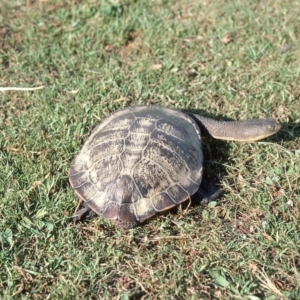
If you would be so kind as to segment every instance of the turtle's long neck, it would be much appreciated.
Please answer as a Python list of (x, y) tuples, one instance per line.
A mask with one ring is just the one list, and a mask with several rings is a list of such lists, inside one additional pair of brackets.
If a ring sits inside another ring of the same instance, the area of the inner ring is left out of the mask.
[(200, 129), (201, 133), (210, 135), (217, 139), (227, 140), (244, 141), (252, 141), (259, 140), (272, 135), (279, 131), (282, 126), (273, 119), (256, 119), (241, 121), (220, 121), (212, 119), (195, 114), (188, 113), (197, 123)]

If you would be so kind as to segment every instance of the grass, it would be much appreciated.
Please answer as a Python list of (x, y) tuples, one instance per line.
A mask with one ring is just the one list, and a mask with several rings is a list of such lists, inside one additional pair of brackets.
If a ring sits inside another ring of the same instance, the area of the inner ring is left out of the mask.
[[(0, 79), (2, 87), (45, 87), (41, 90), (0, 92), (0, 298), (5, 299), (187, 299), (300, 299), (300, 294), (300, 190), (300, 146), (300, 44), (299, 1), (202, 1), (182, 0), (109, 2), (100, 0), (74, 1), (4, 1), (0, 5)], [(205, 175), (219, 184), (225, 191), (215, 206), (182, 208), (128, 231), (116, 229), (107, 220), (96, 218), (74, 225), (70, 220), (78, 202), (68, 182), (68, 169), (72, 160), (88, 136), (90, 127), (98, 123), (111, 112), (128, 105), (150, 103), (181, 109), (197, 110), (208, 116), (226, 119), (260, 118), (273, 116), (283, 124), (283, 130), (275, 136), (259, 143), (240, 143), (204, 140)]]

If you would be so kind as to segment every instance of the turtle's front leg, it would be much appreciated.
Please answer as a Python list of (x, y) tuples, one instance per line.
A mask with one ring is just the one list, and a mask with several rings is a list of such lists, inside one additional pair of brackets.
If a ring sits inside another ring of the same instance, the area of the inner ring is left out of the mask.
[(223, 191), (219, 188), (211, 181), (206, 180), (202, 180), (201, 184), (198, 191), (196, 193), (196, 203), (198, 203), (202, 205), (206, 204), (214, 200), (218, 197), (220, 196), (220, 195)]

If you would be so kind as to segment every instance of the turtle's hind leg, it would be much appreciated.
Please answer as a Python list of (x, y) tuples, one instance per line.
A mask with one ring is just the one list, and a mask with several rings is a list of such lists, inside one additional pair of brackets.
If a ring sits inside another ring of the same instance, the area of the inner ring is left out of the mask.
[(84, 207), (76, 212), (75, 213), (73, 216), (73, 223), (76, 223), (87, 217), (92, 217), (96, 215), (96, 213), (85, 203), (84, 202)]

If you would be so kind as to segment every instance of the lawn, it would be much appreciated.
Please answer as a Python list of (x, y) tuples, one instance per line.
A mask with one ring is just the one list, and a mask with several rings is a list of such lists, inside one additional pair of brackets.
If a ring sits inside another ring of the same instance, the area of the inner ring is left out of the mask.
[[(173, 0), (152, 1), (54, 0), (2, 0), (0, 6), (0, 260), (0, 299), (269, 299), (300, 299), (300, 25), (298, 0), (235, 1)], [(219, 141), (204, 137), (205, 175), (223, 189), (223, 194), (209, 206), (183, 206), (133, 229), (127, 230), (117, 229), (108, 221), (98, 216), (73, 225), (72, 218), (78, 202), (68, 180), (68, 171), (71, 162), (89, 135), (91, 128), (117, 109), (134, 104), (155, 104), (173, 108), (196, 111), (206, 116), (228, 120), (273, 117), (284, 125), (281, 132), (261, 142), (243, 143)]]

